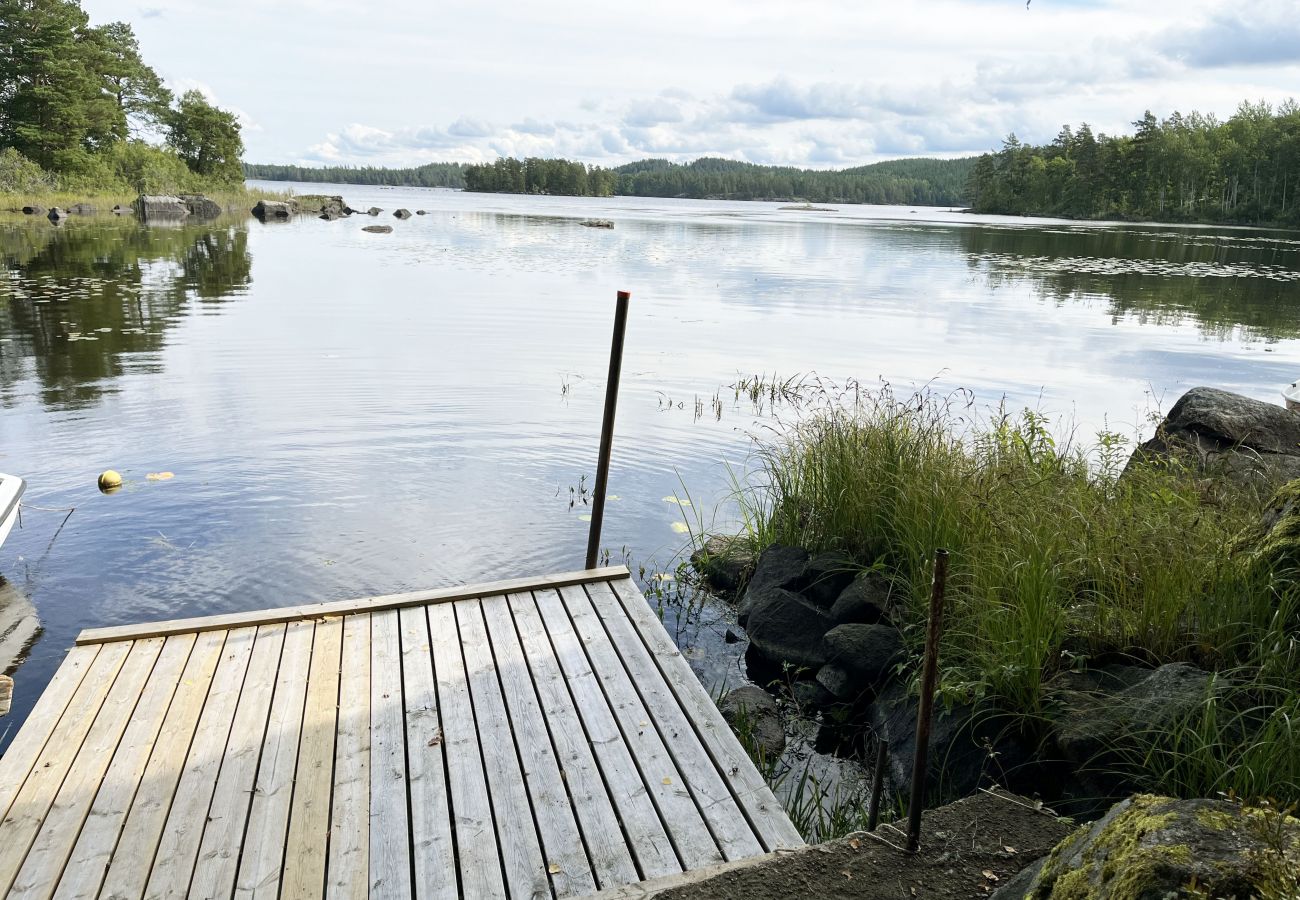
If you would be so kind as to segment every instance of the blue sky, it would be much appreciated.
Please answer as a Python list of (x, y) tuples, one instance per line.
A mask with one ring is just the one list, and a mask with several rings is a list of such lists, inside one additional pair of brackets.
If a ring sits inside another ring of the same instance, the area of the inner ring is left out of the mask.
[(1242, 98), (1277, 103), (1300, 92), (1300, 15), (1294, 0), (1093, 2), (1078, 0), (939, 0), (927, 1), (662, 0), (654, 4), (560, 0), (544, 3), (392, 0), (366, 5), (340, 0), (82, 0), (94, 23), (128, 20), (140, 38), (145, 57), (175, 89), (196, 87), (242, 117), (249, 161), (409, 165), (438, 160), (483, 161), (502, 155), (564, 156), (609, 165), (654, 155), (685, 160), (711, 154), (763, 163), (839, 167), (901, 156), (968, 154), (992, 149), (1011, 130), (1030, 142), (1049, 139), (1065, 123), (1087, 121), (1100, 131), (1120, 131), (1149, 108), (1161, 117), (1176, 109), (1230, 115)]

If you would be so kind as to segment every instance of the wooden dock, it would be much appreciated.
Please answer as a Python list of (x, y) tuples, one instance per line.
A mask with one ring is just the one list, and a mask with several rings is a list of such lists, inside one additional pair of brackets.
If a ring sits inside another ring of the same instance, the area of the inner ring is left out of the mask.
[(16, 898), (569, 897), (802, 845), (801, 839), (623, 567), (542, 578), (83, 632), (0, 762), (0, 895)]

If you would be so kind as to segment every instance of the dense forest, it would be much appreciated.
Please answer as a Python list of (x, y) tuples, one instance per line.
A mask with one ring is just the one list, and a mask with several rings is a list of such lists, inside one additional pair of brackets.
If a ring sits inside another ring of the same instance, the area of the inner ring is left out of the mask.
[(1275, 109), (1264, 103), (1243, 103), (1227, 121), (1220, 122), (1212, 115), (1174, 113), (1161, 122), (1148, 110), (1130, 135), (1094, 134), (1086, 123), (1073, 130), (1065, 126), (1053, 142), (1042, 146), (1024, 145), (1012, 134), (999, 152), (983, 155), (975, 165), (970, 184), (971, 203), (977, 212), (1106, 218), (1300, 225), (1300, 106), (1290, 100)]
[(239, 187), (242, 183), (240, 125), (233, 114), (214, 107), (196, 90), (175, 98), (143, 58), (131, 26), (119, 21), (93, 27), (77, 0), (0, 0), (0, 193), (36, 194), (57, 191), (173, 191), (211, 187)]
[(244, 163), (243, 169), (246, 178), (279, 181), (371, 185), (465, 188), (464, 166), (459, 163), (432, 163), (412, 168), (386, 168), (370, 166), (338, 166), (310, 167), (306, 166)]
[(752, 200), (759, 199), (918, 205), (959, 205), (965, 203), (965, 193), (975, 157), (954, 160), (922, 159), (897, 160), (837, 171), (765, 166), (717, 158), (703, 158), (684, 164), (653, 158), (609, 169), (561, 159), (499, 159), (490, 164), (465, 165), (437, 163), (410, 169), (366, 167), (309, 167), (245, 164), (245, 172), (249, 178), (311, 182), (460, 187), (470, 191), (588, 196), (618, 195)]

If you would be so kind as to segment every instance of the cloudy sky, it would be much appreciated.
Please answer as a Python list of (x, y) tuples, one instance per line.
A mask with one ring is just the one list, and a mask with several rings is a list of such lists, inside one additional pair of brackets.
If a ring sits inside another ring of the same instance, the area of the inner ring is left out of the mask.
[(174, 88), (198, 87), (221, 105), (238, 111), (245, 123), (246, 159), (257, 162), (410, 165), (439, 160), (480, 161), (507, 155), (561, 156), (610, 165), (655, 155), (684, 160), (711, 154), (765, 163), (839, 167), (901, 156), (961, 155), (993, 149), (1009, 131), (1034, 142), (1050, 139), (1065, 122), (1087, 121), (1100, 131), (1122, 131), (1147, 108), (1162, 116), (1177, 108), (1229, 115), (1244, 97), (1276, 103), (1300, 92), (1300, 11), (1292, 0), (1031, 0), (889, 0), (666, 0), (636, 4), (605, 0), (488, 3), (465, 0), (220, 0), (82, 0), (94, 23), (128, 20), (139, 35), (145, 57)]

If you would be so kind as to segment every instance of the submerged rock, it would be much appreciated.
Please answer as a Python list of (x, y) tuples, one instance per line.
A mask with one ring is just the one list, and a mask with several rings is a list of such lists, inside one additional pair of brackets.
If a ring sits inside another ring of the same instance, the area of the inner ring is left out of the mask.
[(69, 207), (68, 212), (72, 214), (83, 215), (94, 215), (97, 211), (96, 207), (88, 203), (80, 202)]
[(761, 760), (768, 762), (777, 760), (785, 750), (786, 736), (777, 701), (763, 689), (755, 685), (747, 685), (732, 690), (725, 695), (719, 705), (723, 717), (741, 737), (743, 743), (757, 752)]
[(410, 211), (404, 208), (400, 208), (393, 212), (393, 216), (401, 220), (409, 219), (412, 215)]
[(32, 205), (29, 205), (22, 207), (22, 212), (27, 215), (44, 215), (46, 212), (46, 208), (36, 204)]
[(1136, 449), (1128, 465), (1151, 464), (1226, 478), (1261, 491), (1273, 491), (1286, 482), (1300, 477), (1300, 415), (1283, 407), (1214, 388), (1197, 387), (1188, 391), (1176, 402), (1151, 439)]
[(610, 229), (614, 229), (614, 222), (606, 219), (593, 219), (589, 220), (582, 220), (579, 224), (586, 227)]
[(378, 233), (385, 234), (393, 232), (393, 227), (390, 225), (370, 225), (368, 226), (363, 226), (362, 231), (372, 233)]
[(1066, 838), (1046, 857), (1007, 882), (992, 896), (1001, 900), (1090, 900), (1097, 897), (1113, 900), (1184, 897), (1242, 898), (1291, 896), (1296, 887), (1295, 869), (1300, 863), (1300, 820), (1269, 810), (1249, 809), (1228, 801), (1204, 799), (1179, 800), (1141, 794), (1116, 805), (1101, 819)]

